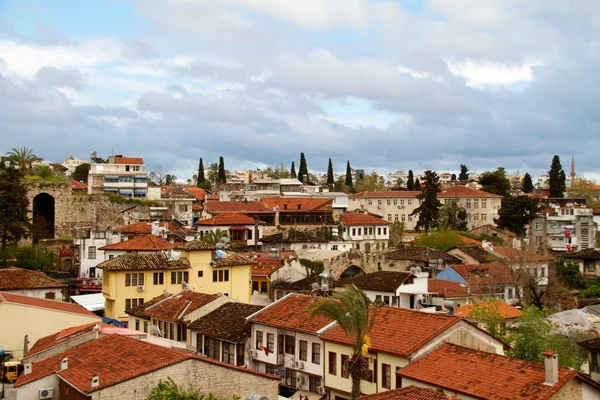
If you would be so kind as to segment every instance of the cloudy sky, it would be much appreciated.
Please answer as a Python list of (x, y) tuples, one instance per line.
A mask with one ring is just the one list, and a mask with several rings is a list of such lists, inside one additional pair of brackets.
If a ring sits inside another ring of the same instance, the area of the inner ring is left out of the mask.
[(600, 143), (600, 3), (596, 0), (402, 0), (84, 0), (58, 1), (0, 0), (0, 153), (25, 145), (47, 160), (60, 162), (70, 155), (86, 159), (93, 150), (105, 157), (112, 153), (144, 157), (150, 171), (158, 165), (182, 178), (190, 178), (201, 156), (207, 164), (223, 156), (228, 169), (245, 169), (298, 161), (300, 151), (305, 152), (310, 171), (324, 171), (331, 156), (336, 171), (343, 172), (348, 158), (353, 167), (385, 173), (395, 170), (457, 170), (461, 163), (478, 172), (500, 167), (540, 175), (549, 169), (553, 154), (559, 154), (566, 170), (574, 153), (579, 174), (597, 178)]

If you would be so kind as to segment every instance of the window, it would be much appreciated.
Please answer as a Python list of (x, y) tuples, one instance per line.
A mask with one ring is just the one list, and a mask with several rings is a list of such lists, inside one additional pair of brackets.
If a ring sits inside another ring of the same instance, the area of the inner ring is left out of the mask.
[(131, 274), (127, 273), (126, 275), (125, 273), (125, 286), (131, 286)]
[(510, 301), (511, 300), (513, 299), (513, 288), (508, 288), (508, 292), (507, 297)]
[(391, 204), (391, 200), (387, 200), (387, 205), (390, 206)]
[(386, 305), (390, 305), (389, 300), (390, 302), (390, 297), (388, 296), (383, 296), (383, 301)]
[(413, 218), (413, 216), (409, 214), (408, 217), (408, 221), (411, 222), (412, 222)]
[(468, 198), (465, 202), (465, 208), (470, 209), (471, 207), (471, 200), (469, 199)]
[(153, 275), (153, 284), (156, 285), (160, 285), (164, 284), (164, 273), (162, 272), (155, 272)]
[(372, 200), (368, 200), (368, 205), (372, 205)]
[(285, 382), (285, 386), (296, 387), (297, 383), (296, 382), (296, 370), (290, 369), (291, 368), (286, 368)]
[(96, 247), (94, 246), (90, 246), (88, 249), (88, 259), (96, 259)]
[(382, 364), (382, 387), (387, 389), (391, 389), (391, 366), (387, 364)]
[(384, 227), (383, 230), (383, 235), (386, 235), (387, 233), (387, 227)]
[(312, 363), (315, 364), (319, 365), (320, 363), (320, 351), (321, 345), (318, 343), (312, 343), (312, 353), (311, 355)]
[(487, 220), (487, 215), (482, 213), (481, 216), (481, 220), (483, 221)]
[(591, 364), (590, 371), (595, 372), (600, 372), (599, 353), (599, 352), (594, 351), (590, 351), (591, 355)]
[(179, 212), (187, 212), (188, 210), (188, 205), (179, 205)]
[(338, 250), (338, 245), (336, 244), (337, 245), (332, 245), (331, 248), (331, 250), (336, 251)]
[(125, 302), (125, 311), (129, 310), (131, 307), (131, 299), (126, 299)]
[[(224, 270), (224, 281), (227, 282), (229, 281), (229, 273), (230, 271), (228, 270)], [(264, 291), (265, 293), (266, 291), (266, 287)]]
[(473, 216), (473, 220), (478, 221), (479, 219), (479, 215), (478, 213), (474, 213)]
[(267, 345), (269, 353), (274, 353), (274, 334), (270, 333), (267, 333)]
[(295, 340), (294, 336), (286, 335), (285, 336), (285, 353), (288, 354), (295, 355)]
[(203, 277), (203, 271), (198, 271), (198, 277), (201, 277), (199, 278)]
[(363, 375), (363, 380), (370, 382), (376, 382), (376, 371), (375, 360), (371, 358), (367, 358), (368, 360), (369, 366), (367, 371), (366, 369), (364, 376)]
[(387, 218), (389, 222), (392, 222), (392, 214), (388, 214), (388, 218)]
[(261, 331), (256, 331), (256, 349), (259, 350), (263, 347), (263, 332)]
[[(260, 285), (261, 285), (261, 293), (267, 293), (267, 282), (262, 281)], [(228, 272), (230, 271), (226, 271), (227, 275), (227, 282), (228, 280)]]
[(177, 272), (171, 272), (171, 284), (180, 284), (183, 282), (181, 281), (189, 282), (189, 272), (187, 271), (179, 271)]
[(235, 366), (235, 345), (230, 343), (222, 342), (222, 357), (221, 361), (230, 364), (234, 364)]
[(382, 200), (378, 200), (378, 206), (381, 206), (382, 204)]
[(356, 236), (356, 228), (352, 228), (352, 236)]
[(213, 271), (213, 282), (217, 282), (218, 280), (218, 271), (214, 270)]
[(341, 357), (341, 361), (342, 367), (341, 376), (344, 378), (348, 379), (349, 377), (349, 371), (348, 366), (349, 360), (349, 356), (347, 355), (342, 354)]
[(486, 201), (487, 200), (483, 199), (481, 201), (481, 208), (487, 208)]
[(146, 321), (144, 321), (144, 332), (147, 333), (148, 333), (148, 322)]
[(337, 362), (336, 364), (337, 358), (337, 353), (333, 352), (329, 352), (328, 355), (329, 374), (332, 375), (336, 375), (337, 373)]
[(320, 386), (321, 380), (321, 378), (314, 376), (309, 376), (309, 391), (317, 393)]
[(474, 199), (473, 202), (473, 208), (475, 208), (475, 209), (479, 208), (479, 199)]
[(284, 352), (284, 335), (278, 335), (278, 354), (283, 354)]
[(54, 300), (56, 299), (56, 293), (54, 292), (46, 292), (45, 295), (45, 299)]
[(219, 360), (220, 350), (220, 346), (221, 342), (215, 339), (209, 338), (205, 338), (205, 348), (204, 352), (207, 357), (215, 360)]
[(307, 352), (308, 354), (307, 345), (307, 341), (301, 340), (299, 342), (299, 359), (303, 361), (307, 361)]
[(540, 231), (542, 229), (542, 225), (541, 222), (535, 222), (534, 227), (534, 228), (536, 231)]
[(276, 365), (268, 364), (266, 364), (266, 372), (267, 374), (276, 375), (276, 372), (278, 368)]
[(180, 323), (178, 323), (177, 326), (177, 341), (182, 342), (186, 342), (187, 340), (187, 328), (186, 324)]
[(94, 239), (105, 239), (106, 237), (106, 232), (104, 231), (95, 231), (94, 234)]
[(412, 205), (412, 199), (408, 199), (407, 202), (408, 205)]
[(399, 221), (399, 215), (398, 214), (394, 214), (394, 221)]
[(405, 201), (404, 200), (403, 198), (401, 201), (400, 199), (400, 205), (403, 206), (404, 206)]
[(394, 206), (398, 205), (398, 200), (396, 199), (393, 200), (393, 205), (396, 205)]
[(250, 228), (247, 232), (247, 240), (251, 240), (253, 239), (252, 235), (253, 237), (253, 230), (251, 229)]
[(402, 214), (401, 217), (401, 222), (406, 222), (406, 214)]
[(135, 319), (135, 330), (138, 331), (140, 330), (140, 321), (139, 319)]
[(377, 228), (377, 235), (381, 235), (381, 228)]
[(399, 372), (402, 368), (400, 367), (396, 367), (396, 388), (401, 388), (402, 386), (402, 379), (401, 375), (398, 375), (398, 370)]
[(131, 275), (131, 286), (145, 285), (144, 284), (144, 274), (142, 273), (134, 273), (132, 274)]

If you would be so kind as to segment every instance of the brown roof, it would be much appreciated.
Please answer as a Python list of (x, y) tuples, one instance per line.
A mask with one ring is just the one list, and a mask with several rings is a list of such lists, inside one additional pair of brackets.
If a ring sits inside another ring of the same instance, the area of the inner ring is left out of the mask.
[(140, 222), (136, 223), (127, 225), (123, 225), (120, 229), (121, 233), (125, 233), (146, 234), (151, 234), (152, 232), (152, 224), (147, 222)]
[[(462, 319), (458, 317), (433, 313), (427, 313), (411, 310), (384, 306), (378, 308), (375, 323), (369, 335), (371, 344), (370, 349), (375, 351), (394, 355), (408, 359), (412, 354), (447, 329)], [(350, 340), (339, 326), (337, 326), (320, 337), (324, 340), (347, 345), (352, 344)]]
[(444, 262), (452, 264), (458, 264), (462, 261), (456, 257), (438, 249), (416, 246), (406, 246), (385, 254), (387, 259), (396, 260), (405, 260), (429, 262), (432, 259), (442, 259)]
[(229, 251), (223, 251), (220, 258), (218, 258), (218, 251), (217, 251), (211, 265), (216, 268), (221, 267), (253, 265), (257, 262), (249, 258), (233, 252)]
[(481, 228), (488, 228), (511, 237), (516, 238), (518, 237), (515, 233), (506, 229), (499, 228), (491, 224), (488, 224), (484, 225), (480, 225), (470, 230), (474, 231)]
[(252, 266), (252, 276), (269, 276), (279, 269), (285, 265), (285, 261), (280, 259), (275, 259), (271, 260), (265, 259), (260, 260), (256, 259), (254, 260), (258, 263)]
[(154, 254), (125, 254), (105, 261), (97, 265), (97, 267), (106, 271), (147, 270), (159, 270), (186, 269), (191, 268), (189, 260), (185, 258), (181, 258), (177, 260), (172, 260), (162, 253), (158, 253)]
[(301, 280), (290, 282), (292, 281), (272, 281), (272, 288), (282, 288), (287, 289), (298, 290), (308, 292), (312, 292), (312, 286), (314, 283), (318, 283), (320, 288), (321, 284), (321, 281), (319, 277), (315, 276), (310, 276)]
[(322, 328), (333, 321), (326, 317), (320, 315), (310, 318), (309, 313), (309, 306), (317, 301), (321, 301), (323, 299), (297, 294), (290, 294), (266, 307), (252, 317), (248, 319), (249, 322), (267, 325), (284, 329), (294, 330), (311, 334), (315, 334)]
[(461, 265), (453, 265), (452, 267), (461, 277), (467, 281), (471, 289), (471, 293), (484, 293), (490, 290), (486, 286), (492, 287), (496, 285), (515, 284), (514, 279), (509, 268), (506, 264), (496, 263), (491, 263), (487, 264)]
[[(32, 363), (32, 371), (29, 375), (21, 374), (15, 383), (15, 387), (22, 386), (55, 373), (78, 390), (86, 394), (112, 386), (186, 360), (192, 359), (247, 373), (274, 379), (280, 379), (273, 376), (203, 357), (187, 351), (160, 346), (144, 341), (120, 335), (109, 335), (84, 343), (69, 350), (38, 362)], [(99, 377), (99, 387), (92, 388), (90, 382), (95, 375)], [(68, 357), (68, 368), (61, 371), (61, 359)], [(118, 368), (115, 367), (115, 363), (109, 360), (118, 360)]]
[(115, 157), (115, 163), (118, 164), (137, 164), (141, 165), (144, 164), (143, 158), (122, 157)]
[(590, 248), (582, 250), (575, 252), (568, 252), (563, 255), (564, 258), (587, 259), (596, 260), (600, 260), (600, 249)]
[(379, 393), (369, 395), (361, 396), (359, 400), (449, 400), (458, 399), (458, 397), (447, 395), (443, 392), (434, 389), (415, 386), (412, 385), (401, 388), (392, 390), (386, 390)]
[(189, 192), (192, 196), (194, 196), (197, 201), (204, 201), (208, 192), (206, 190), (193, 186), (185, 186), (184, 189)]
[(429, 278), (428, 281), (428, 291), (432, 293), (436, 293), (442, 297), (447, 298), (468, 297), (469, 295), (468, 288), (462, 286), (456, 282), (441, 279), (433, 278)]
[(357, 198), (355, 199), (362, 198), (377, 198), (381, 197), (386, 198), (415, 198), (422, 193), (419, 191), (366, 191), (368, 192), (363, 192), (348, 196), (350, 199)]
[(0, 304), (7, 303), (19, 304), (34, 307), (44, 308), (50, 310), (79, 314), (87, 316), (100, 318), (83, 307), (77, 304), (68, 303), (59, 301), (43, 299), (4, 292), (0, 292)]
[[(329, 198), (295, 198), (286, 197), (282, 198), (265, 198), (262, 200), (265, 205), (273, 211), (275, 207), (279, 207), (279, 211), (292, 212), (315, 211), (320, 211), (324, 209), (331, 210), (333, 199)], [(300, 205), (300, 208), (297, 206)]]
[(175, 247), (175, 245), (166, 241), (159, 237), (154, 235), (144, 235), (124, 241), (104, 246), (99, 248), (101, 250), (130, 251), (164, 251), (169, 250)]
[(223, 305), (214, 311), (194, 321), (187, 328), (207, 336), (232, 343), (239, 343), (244, 341), (251, 336), (251, 324), (245, 319), (249, 316), (261, 310), (264, 306), (253, 305), (235, 302), (237, 303), (228, 303)]
[(498, 257), (487, 251), (480, 246), (474, 245), (469, 246), (456, 246), (447, 251), (453, 250), (457, 250), (464, 253), (469, 256), (476, 260), (477, 262), (484, 263), (499, 261)]
[(176, 250), (192, 251), (196, 251), (215, 250), (216, 246), (212, 245), (200, 240), (195, 240), (183, 243), (177, 245)]
[(150, 316), (145, 313), (145, 310), (150, 307), (165, 299), (164, 293), (158, 296), (135, 307), (130, 308), (125, 311), (126, 314), (137, 317), (146, 319), (150, 319)]
[(510, 261), (552, 261), (555, 259), (552, 257), (546, 256), (527, 251), (516, 249), (512, 247), (506, 246), (494, 246), (493, 252)]
[(430, 385), (479, 399), (499, 400), (514, 399), (533, 399), (538, 400), (549, 399), (565, 384), (577, 375), (577, 371), (564, 367), (559, 367), (559, 381), (553, 385), (546, 385), (544, 364), (540, 362), (532, 362), (444, 343), (442, 347), (398, 371), (398, 375)]
[(71, 179), (70, 178), (69, 182), (71, 185), (72, 190), (87, 190), (88, 187), (87, 184)]
[(260, 240), (264, 243), (325, 243), (329, 241), (321, 236), (317, 234), (317, 230), (297, 230), (292, 228), (286, 231), (286, 235), (282, 232), (277, 233), (270, 235), (266, 235)]
[(502, 196), (484, 191), (480, 190), (473, 189), (463, 186), (452, 186), (443, 189), (439, 194), (438, 192), (438, 198), (469, 197), (474, 197), (479, 198), (483, 197), (492, 198), (501, 198)]
[(345, 213), (340, 216), (341, 221), (344, 225), (349, 226), (354, 226), (377, 225), (390, 225), (391, 223), (380, 218), (371, 215), (359, 213)]
[(219, 295), (208, 294), (204, 293), (194, 292), (190, 290), (185, 290), (155, 303), (149, 307), (146, 308), (144, 314), (148, 316), (173, 321), (180, 321), (188, 314), (206, 305), (220, 297)]
[(230, 213), (261, 214), (274, 214), (274, 211), (270, 210), (263, 202), (257, 201), (205, 201), (204, 206), (206, 211), (212, 214), (223, 213)]
[(10, 267), (1, 269), (0, 270), (0, 291), (5, 291), (30, 289), (62, 288), (67, 286), (59, 281), (46, 276), (43, 272), (35, 271), (14, 267)]
[(243, 214), (237, 213), (230, 214), (218, 215), (215, 217), (203, 220), (197, 221), (194, 225), (203, 226), (220, 226), (243, 225), (254, 225), (255, 222), (254, 219)]
[(338, 287), (353, 284), (360, 289), (365, 290), (370, 290), (388, 292), (396, 292), (397, 289), (408, 281), (412, 274), (410, 272), (402, 271), (378, 271), (376, 272), (370, 273), (355, 277), (337, 280), (335, 287)]
[(584, 348), (596, 351), (600, 351), (600, 338), (593, 338), (588, 340), (576, 343), (580, 346), (584, 347)]

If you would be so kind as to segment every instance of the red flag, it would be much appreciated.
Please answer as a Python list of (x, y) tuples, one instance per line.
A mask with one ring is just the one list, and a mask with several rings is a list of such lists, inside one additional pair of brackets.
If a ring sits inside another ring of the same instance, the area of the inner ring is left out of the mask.
[(267, 346), (262, 346), (263, 351), (264, 351), (266, 356), (270, 355), (269, 354), (269, 350)]

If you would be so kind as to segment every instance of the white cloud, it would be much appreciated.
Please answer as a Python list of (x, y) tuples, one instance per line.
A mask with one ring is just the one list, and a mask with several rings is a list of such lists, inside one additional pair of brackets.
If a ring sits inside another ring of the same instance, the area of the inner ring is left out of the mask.
[(541, 62), (518, 65), (504, 65), (496, 63), (486, 62), (477, 62), (470, 60), (459, 62), (448, 60), (446, 62), (449, 71), (454, 75), (460, 77), (465, 78), (468, 86), (473, 87), (483, 87), (487, 85), (508, 85), (524, 81), (528, 82), (535, 78), (531, 67), (543, 65)]
[(403, 66), (399, 66), (398, 69), (399, 72), (408, 74), (415, 78), (422, 79), (430, 79), (442, 82), (442, 78), (439, 76), (433, 75), (429, 73), (420, 71), (417, 71)]

